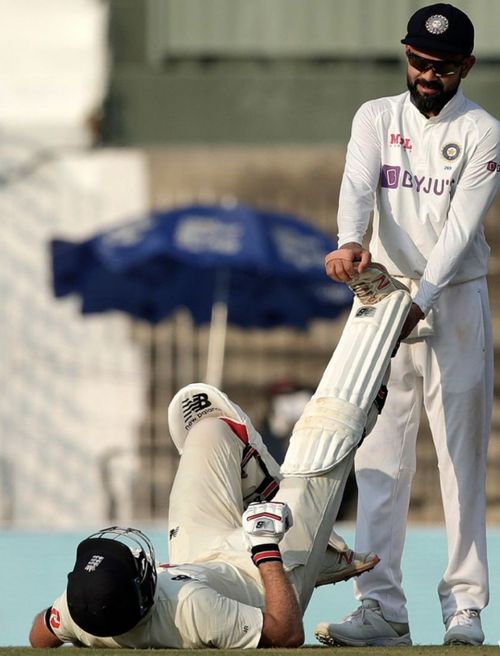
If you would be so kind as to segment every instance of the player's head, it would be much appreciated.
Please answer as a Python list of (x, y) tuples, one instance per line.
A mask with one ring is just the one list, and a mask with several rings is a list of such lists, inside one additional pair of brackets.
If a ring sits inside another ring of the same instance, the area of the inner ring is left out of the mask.
[(97, 636), (116, 636), (131, 630), (147, 613), (153, 604), (157, 577), (156, 573), (154, 549), (149, 539), (139, 530), (130, 528), (110, 527), (91, 535), (78, 545), (74, 569), (68, 574), (67, 597), (68, 608), (73, 621), (84, 631)]
[(405, 53), (408, 61), (407, 72), (407, 83), (414, 102), (420, 111), (427, 115), (436, 115), (455, 94), (460, 84), (461, 79), (465, 78), (475, 62), (475, 58), (471, 55), (474, 45), (474, 27), (468, 16), (458, 8), (446, 3), (438, 3), (421, 8), (412, 15), (408, 23), (406, 37), (401, 41), (405, 46)]
[(474, 28), (470, 19), (464, 12), (450, 4), (438, 3), (421, 8), (414, 13), (409, 20), (407, 28), (407, 34), (401, 43), (422, 51), (438, 53), (445, 55), (458, 55), (467, 56), (472, 53), (474, 45)]

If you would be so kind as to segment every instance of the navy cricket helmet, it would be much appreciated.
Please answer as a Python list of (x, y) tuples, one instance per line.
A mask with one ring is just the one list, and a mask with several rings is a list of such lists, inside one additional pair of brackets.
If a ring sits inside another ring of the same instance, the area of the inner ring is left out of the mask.
[(150, 539), (137, 529), (112, 526), (91, 535), (81, 542), (77, 549), (75, 566), (69, 574), (66, 593), (69, 612), (73, 620), (81, 629), (95, 636), (108, 637), (119, 635), (131, 630), (148, 613), (154, 602), (157, 578), (154, 549)]

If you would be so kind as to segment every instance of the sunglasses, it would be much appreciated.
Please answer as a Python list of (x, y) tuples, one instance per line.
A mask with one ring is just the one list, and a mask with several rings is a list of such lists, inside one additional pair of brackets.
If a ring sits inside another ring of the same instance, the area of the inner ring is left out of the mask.
[(411, 51), (407, 51), (406, 54), (409, 64), (414, 68), (421, 72), (432, 70), (436, 77), (440, 78), (454, 75), (459, 72), (463, 65), (465, 60), (459, 61), (460, 62), (449, 60), (432, 60), (422, 57)]

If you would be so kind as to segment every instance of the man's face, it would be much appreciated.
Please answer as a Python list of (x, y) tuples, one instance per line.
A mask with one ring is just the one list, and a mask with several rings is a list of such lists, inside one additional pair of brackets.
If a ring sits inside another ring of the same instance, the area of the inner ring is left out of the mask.
[(407, 67), (407, 85), (413, 100), (420, 112), (428, 117), (437, 115), (446, 104), (455, 94), (460, 84), (461, 79), (465, 78), (475, 62), (475, 58), (471, 56), (455, 55), (445, 55), (441, 53), (424, 52), (406, 45), (405, 52), (408, 60)]

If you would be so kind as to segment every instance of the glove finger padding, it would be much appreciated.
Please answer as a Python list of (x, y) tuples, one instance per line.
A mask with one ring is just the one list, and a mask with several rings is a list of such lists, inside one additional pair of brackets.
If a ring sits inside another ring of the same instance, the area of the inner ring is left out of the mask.
[(278, 544), (288, 530), (293, 524), (292, 514), (287, 504), (280, 502), (265, 502), (267, 503), (252, 502), (243, 514), (242, 519), (243, 527), (248, 537), (251, 546), (267, 543)]
[(242, 515), (242, 524), (248, 540), (253, 563), (258, 567), (264, 563), (273, 562), (282, 562), (281, 556), (278, 544), (293, 523), (292, 515), (289, 507), (284, 502), (252, 502)]

